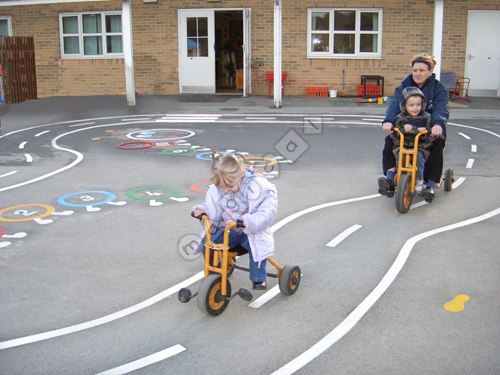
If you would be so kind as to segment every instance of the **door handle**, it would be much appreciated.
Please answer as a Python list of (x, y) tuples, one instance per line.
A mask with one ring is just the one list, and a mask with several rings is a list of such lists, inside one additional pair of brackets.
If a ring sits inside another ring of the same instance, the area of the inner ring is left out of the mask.
[(476, 56), (469, 53), (468, 58), (469, 61), (473, 58), (477, 57)]

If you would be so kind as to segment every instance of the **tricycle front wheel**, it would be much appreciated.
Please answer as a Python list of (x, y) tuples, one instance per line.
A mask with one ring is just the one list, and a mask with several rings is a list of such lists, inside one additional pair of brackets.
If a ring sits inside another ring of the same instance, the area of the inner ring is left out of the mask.
[(217, 274), (209, 274), (202, 282), (198, 291), (197, 300), (198, 309), (204, 313), (214, 316), (220, 315), (226, 308), (229, 303), (229, 298), (225, 298), (231, 296), (231, 286), (229, 280), (227, 282), (227, 296), (222, 296), (221, 290), (222, 284), (222, 277)]
[(397, 185), (396, 190), (395, 202), (397, 211), (401, 213), (407, 213), (409, 210), (412, 203), (413, 198), (413, 194), (411, 191), (411, 174), (403, 174), (399, 180)]

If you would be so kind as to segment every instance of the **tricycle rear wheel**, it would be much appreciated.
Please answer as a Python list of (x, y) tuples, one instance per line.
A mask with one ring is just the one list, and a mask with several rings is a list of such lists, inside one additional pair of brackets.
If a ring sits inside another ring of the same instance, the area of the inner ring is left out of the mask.
[(453, 176), (453, 170), (451, 169), (446, 169), (444, 179), (444, 189), (447, 193), (448, 192), (452, 190), (452, 185), (454, 181)]
[(301, 278), (301, 269), (297, 266), (289, 266), (285, 265), (282, 269), (279, 278), (279, 288), (282, 294), (291, 295), (295, 293), (299, 286)]

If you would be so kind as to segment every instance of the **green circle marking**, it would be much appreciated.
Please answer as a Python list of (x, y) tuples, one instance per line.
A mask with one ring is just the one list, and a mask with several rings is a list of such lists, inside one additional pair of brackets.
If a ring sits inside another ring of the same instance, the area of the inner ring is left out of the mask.
[[(127, 197), (134, 200), (145, 201), (149, 201), (153, 200), (158, 201), (168, 201), (170, 198), (179, 196), (180, 190), (176, 188), (160, 185), (152, 185), (146, 186), (136, 188), (127, 192)], [(165, 191), (165, 190), (170, 191), (170, 195), (158, 194), (158, 190)], [(141, 196), (136, 194), (143, 191), (145, 192), (145, 196)]]

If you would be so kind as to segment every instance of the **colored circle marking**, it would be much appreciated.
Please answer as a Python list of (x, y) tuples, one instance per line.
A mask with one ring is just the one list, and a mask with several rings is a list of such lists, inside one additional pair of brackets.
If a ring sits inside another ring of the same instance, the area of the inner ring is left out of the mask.
[(275, 164), (277, 164), (277, 160), (272, 158), (260, 157), (246, 157), (246, 161), (244, 158), (243, 163), (243, 165), (247, 166), (260, 167), (264, 167), (264, 169)]
[[(71, 207), (78, 207), (97, 206), (102, 205), (115, 200), (116, 199), (116, 195), (110, 192), (104, 191), (84, 191), (80, 192), (76, 192), (67, 194), (61, 196), (57, 199), (57, 203), (63, 205)], [(73, 203), (68, 201), (68, 199), (79, 195), (79, 199), (84, 203)], [(100, 194), (105, 196), (105, 198), (101, 200), (96, 200), (93, 195)]]
[[(158, 201), (167, 201), (171, 198), (179, 197), (180, 193), (180, 190), (176, 188), (166, 186), (158, 185), (153, 185), (149, 186), (145, 186), (136, 188), (127, 192), (127, 195), (130, 199), (144, 201), (149, 201), (153, 200)], [(172, 193), (164, 195), (162, 192), (157, 192), (160, 191), (169, 191)], [(144, 195), (141, 195), (141, 192), (144, 192)]]
[(204, 187), (204, 185), (206, 186), (210, 184), (210, 180), (206, 179), (208, 180), (204, 180), (193, 183), (190, 185), (190, 189), (196, 192), (204, 194), (207, 190), (208, 189)]
[(139, 141), (134, 141), (132, 142), (126, 142), (118, 144), (117, 147), (118, 148), (122, 150), (138, 150), (153, 147), (154, 143), (153, 142)]
[(6, 230), (4, 228), (0, 227), (0, 238), (4, 236), (6, 234)]
[(189, 130), (179, 129), (149, 129), (145, 130), (133, 132), (126, 135), (127, 138), (137, 140), (157, 141), (174, 140), (188, 138), (194, 136), (195, 132)]
[[(55, 208), (49, 205), (43, 204), (22, 204), (5, 208), (0, 211), (0, 222), (12, 222), (10, 223), (19, 222), (24, 222), (43, 218), (48, 216), (52, 214), (55, 210)], [(20, 219), (15, 219), (3, 217), (3, 214), (11, 210), (15, 210), (12, 214), (24, 216)], [(44, 211), (40, 214), (36, 214), (39, 212), (36, 210), (30, 210), (27, 208), (32, 208), (34, 207), (41, 207)]]

